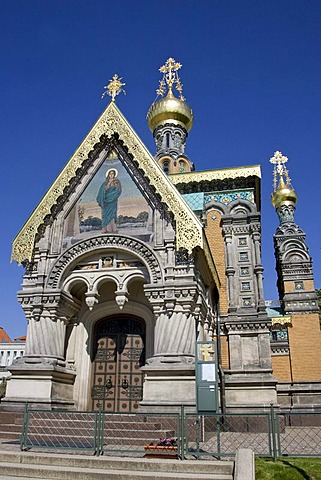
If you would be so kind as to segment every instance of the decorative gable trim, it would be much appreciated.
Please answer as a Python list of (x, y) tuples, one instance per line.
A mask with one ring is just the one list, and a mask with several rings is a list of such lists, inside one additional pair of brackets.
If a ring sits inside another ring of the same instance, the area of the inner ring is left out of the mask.
[(154, 160), (152, 156), (117, 107), (115, 103), (111, 102), (75, 152), (16, 237), (13, 242), (11, 261), (15, 260), (19, 264), (32, 259), (35, 239), (40, 226), (44, 223), (45, 217), (51, 214), (52, 208), (63, 194), (65, 189), (70, 183), (71, 179), (75, 177), (78, 170), (88, 158), (89, 154), (100, 141), (102, 135), (109, 138), (117, 134), (132, 156), (159, 196), (162, 203), (166, 205), (173, 215), (176, 225), (176, 247), (186, 249), (190, 252), (197, 246), (203, 248), (203, 233), (201, 223), (190, 209), (167, 177)]

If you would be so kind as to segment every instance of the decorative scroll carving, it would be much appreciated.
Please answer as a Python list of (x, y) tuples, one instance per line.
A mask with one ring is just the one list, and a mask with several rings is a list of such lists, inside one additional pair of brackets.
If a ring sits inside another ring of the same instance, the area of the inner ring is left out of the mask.
[(226, 169), (213, 170), (200, 172), (194, 172), (182, 174), (177, 174), (170, 176), (171, 182), (175, 185), (183, 183), (197, 182), (217, 180), (229, 179), (233, 179), (241, 177), (245, 177), (256, 176), (261, 178), (261, 172), (259, 166), (248, 166), (250, 167), (245, 167)]
[(271, 318), (272, 326), (272, 327), (279, 326), (283, 327), (284, 326), (292, 326), (292, 317), (290, 316), (283, 316), (281, 317), (275, 317)]
[(161, 202), (166, 205), (173, 214), (176, 225), (176, 246), (186, 248), (191, 251), (198, 246), (203, 247), (203, 237), (202, 226), (194, 214), (187, 206), (181, 196), (164, 173), (156, 163), (151, 155), (117, 108), (114, 102), (111, 102), (71, 158), (22, 229), (13, 242), (12, 255), (12, 260), (16, 260), (19, 264), (26, 260), (31, 261), (36, 235), (46, 216), (51, 215), (52, 209), (64, 192), (83, 164), (88, 158), (95, 146), (101, 142), (101, 137), (104, 136), (106, 140), (116, 134), (128, 149), (128, 153), (135, 159), (139, 168), (148, 179), (160, 198)]
[(31, 318), (38, 320), (45, 310), (46, 315), (55, 321), (58, 317), (64, 319), (66, 323), (79, 312), (81, 305), (77, 300), (66, 292), (57, 289), (55, 290), (47, 290), (36, 293), (18, 292), (18, 300), (21, 305), (28, 320)]
[(56, 287), (58, 286), (63, 273), (69, 264), (79, 256), (94, 249), (109, 248), (121, 248), (133, 252), (146, 263), (150, 274), (152, 283), (158, 283), (161, 279), (161, 268), (154, 254), (145, 244), (140, 242), (136, 239), (119, 235), (103, 235), (99, 236), (96, 236), (76, 244), (63, 253), (63, 254), (54, 265), (48, 279), (48, 287)]

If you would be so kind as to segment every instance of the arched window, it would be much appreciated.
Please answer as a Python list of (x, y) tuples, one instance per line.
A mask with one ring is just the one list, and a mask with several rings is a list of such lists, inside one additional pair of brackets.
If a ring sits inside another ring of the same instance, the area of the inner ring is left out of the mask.
[(166, 133), (166, 148), (169, 148), (170, 146), (170, 133)]
[(169, 174), (170, 166), (170, 162), (168, 160), (164, 160), (166, 161), (163, 161), (162, 166), (163, 171), (166, 173), (167, 176)]
[(180, 173), (188, 171), (187, 170), (187, 166), (185, 161), (181, 160), (179, 162), (179, 171)]

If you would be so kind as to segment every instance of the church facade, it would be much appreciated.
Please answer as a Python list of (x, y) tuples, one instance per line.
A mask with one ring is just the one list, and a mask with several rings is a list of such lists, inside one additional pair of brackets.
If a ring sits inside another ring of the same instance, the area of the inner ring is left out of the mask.
[[(117, 107), (114, 101), (124, 85), (116, 74), (106, 89), (111, 101), (15, 239), (11, 257), (26, 268), (18, 298), (25, 313), (28, 325), (25, 355), (11, 366), (4, 408), (19, 408), (27, 401), (35, 407), (95, 410), (101, 405), (103, 410), (116, 412), (153, 411), (175, 411), (182, 405), (194, 412), (196, 401), (195, 374), (195, 341), (214, 341), (217, 346), (218, 386), (220, 394), (220, 408), (225, 411), (265, 410), (270, 404), (315, 409), (321, 405), (321, 355), (319, 351), (320, 333), (317, 301), (313, 283), (312, 266), (303, 232), (294, 222), (296, 195), (290, 183), (285, 166), (286, 159), (278, 151), (271, 160), (275, 169), (275, 186), (273, 200), (280, 224), (274, 237), (281, 306), (266, 305), (263, 287), (263, 267), (261, 261), (260, 166), (195, 172), (192, 162), (185, 153), (186, 141), (193, 122), (193, 113), (183, 97), (178, 71), (182, 65), (170, 58), (160, 70), (164, 74), (157, 92), (160, 97), (149, 109), (147, 119), (156, 143), (155, 156), (148, 151)], [(309, 370), (303, 367), (302, 354), (309, 362)], [(313, 345), (306, 331), (313, 332)]]

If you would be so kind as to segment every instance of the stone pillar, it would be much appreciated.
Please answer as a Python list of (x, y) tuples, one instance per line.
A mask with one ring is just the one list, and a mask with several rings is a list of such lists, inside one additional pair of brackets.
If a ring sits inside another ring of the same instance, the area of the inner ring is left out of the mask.
[(171, 356), (177, 357), (184, 356), (194, 357), (196, 324), (194, 317), (183, 312), (174, 312), (170, 315), (165, 313), (161, 313), (156, 320), (154, 349), (155, 347), (154, 357)]
[(254, 245), (254, 272), (256, 276), (257, 281), (257, 285), (258, 291), (257, 290), (259, 310), (261, 307), (265, 312), (265, 306), (263, 286), (263, 272), (264, 270), (261, 263), (261, 235), (258, 231), (252, 232), (252, 237)]
[(233, 264), (232, 243), (232, 233), (229, 228), (223, 227), (225, 245), (226, 249), (226, 271), (227, 279), (228, 295), (228, 299), (229, 311), (233, 312), (236, 311), (235, 290), (235, 268)]
[(75, 372), (66, 367), (65, 356), (66, 325), (77, 313), (81, 306), (79, 302), (66, 292), (55, 290), (29, 293), (21, 292), (17, 295), (28, 319), (28, 326), (25, 356), (16, 360), (10, 368), (11, 377), (8, 383), (7, 393), (3, 403), (3, 409), (21, 409), (26, 401), (37, 408), (74, 408), (73, 387), (75, 376)]
[(200, 300), (196, 287), (185, 289), (172, 286), (166, 290), (165, 287), (156, 292), (155, 287), (145, 286), (145, 293), (151, 304), (155, 315), (154, 348), (154, 355), (148, 359), (143, 369), (145, 375), (143, 399), (141, 406), (142, 411), (179, 411), (181, 404), (185, 405), (187, 409), (195, 410), (195, 347), (197, 324), (204, 315), (203, 311), (205, 307)]
[(66, 333), (66, 319), (56, 318), (58, 319), (52, 318), (49, 314), (43, 315), (38, 319), (33, 317), (29, 319), (28, 324), (25, 357), (38, 357), (55, 358), (60, 360), (64, 360), (65, 333)]

